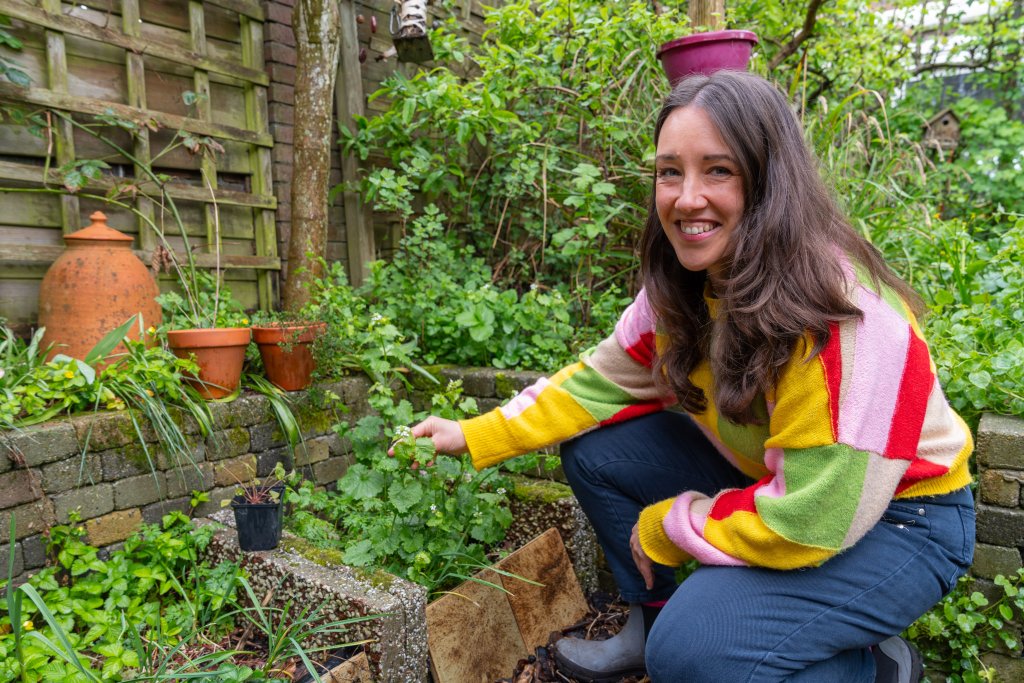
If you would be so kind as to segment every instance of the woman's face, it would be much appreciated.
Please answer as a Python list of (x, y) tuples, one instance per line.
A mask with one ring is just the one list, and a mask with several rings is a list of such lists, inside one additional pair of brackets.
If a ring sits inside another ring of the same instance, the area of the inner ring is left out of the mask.
[(656, 152), (655, 169), (656, 173), (655, 196), (657, 211), (663, 229), (681, 265), (692, 272), (706, 270), (713, 281), (722, 275), (727, 245), (743, 214), (744, 204), (743, 180), (737, 160), (706, 113), (693, 105), (674, 110), (666, 120), (661, 130)]

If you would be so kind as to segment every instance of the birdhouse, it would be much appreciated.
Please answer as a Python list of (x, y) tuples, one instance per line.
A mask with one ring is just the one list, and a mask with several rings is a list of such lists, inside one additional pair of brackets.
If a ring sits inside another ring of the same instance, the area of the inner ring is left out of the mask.
[(959, 119), (953, 111), (947, 108), (934, 116), (924, 124), (924, 134), (922, 143), (925, 148), (937, 150), (944, 155), (954, 152), (958, 146), (961, 132)]

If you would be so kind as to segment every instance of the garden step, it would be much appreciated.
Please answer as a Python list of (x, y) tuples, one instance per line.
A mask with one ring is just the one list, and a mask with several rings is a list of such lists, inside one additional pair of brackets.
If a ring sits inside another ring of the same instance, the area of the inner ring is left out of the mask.
[[(495, 565), (496, 569), (542, 584), (537, 585), (487, 569), (427, 606), (427, 633), (434, 683), (477, 683), (482, 680), (495, 680), (507, 676), (515, 669), (517, 662), (548, 642), (551, 632), (573, 624), (587, 613), (588, 607), (558, 530), (551, 528)], [(503, 591), (481, 583), (485, 581), (503, 587)]]

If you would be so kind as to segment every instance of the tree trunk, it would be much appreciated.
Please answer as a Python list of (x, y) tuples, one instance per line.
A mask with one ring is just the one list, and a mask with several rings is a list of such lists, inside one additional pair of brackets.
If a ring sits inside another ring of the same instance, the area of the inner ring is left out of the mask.
[(725, 28), (725, 0), (690, 0), (688, 7), (688, 17), (693, 28), (701, 27), (706, 31), (717, 31)]
[(291, 187), (291, 229), (288, 248), (288, 274), (282, 291), (282, 306), (284, 310), (297, 311), (308, 301), (309, 295), (306, 283), (322, 275), (323, 269), (320, 259), (326, 259), (328, 219), (327, 203), (330, 166), (330, 145), (334, 129), (332, 111), (340, 41), (339, 9), (336, 0), (295, 0), (292, 19), (297, 51), (295, 84), (293, 177)]

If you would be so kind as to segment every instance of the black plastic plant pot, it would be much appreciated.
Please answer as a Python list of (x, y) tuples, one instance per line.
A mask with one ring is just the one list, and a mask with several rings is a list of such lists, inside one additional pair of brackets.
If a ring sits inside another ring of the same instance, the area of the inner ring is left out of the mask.
[(239, 545), (242, 551), (262, 551), (276, 548), (280, 540), (281, 532), (280, 502), (261, 503), (232, 502), (234, 512)]

